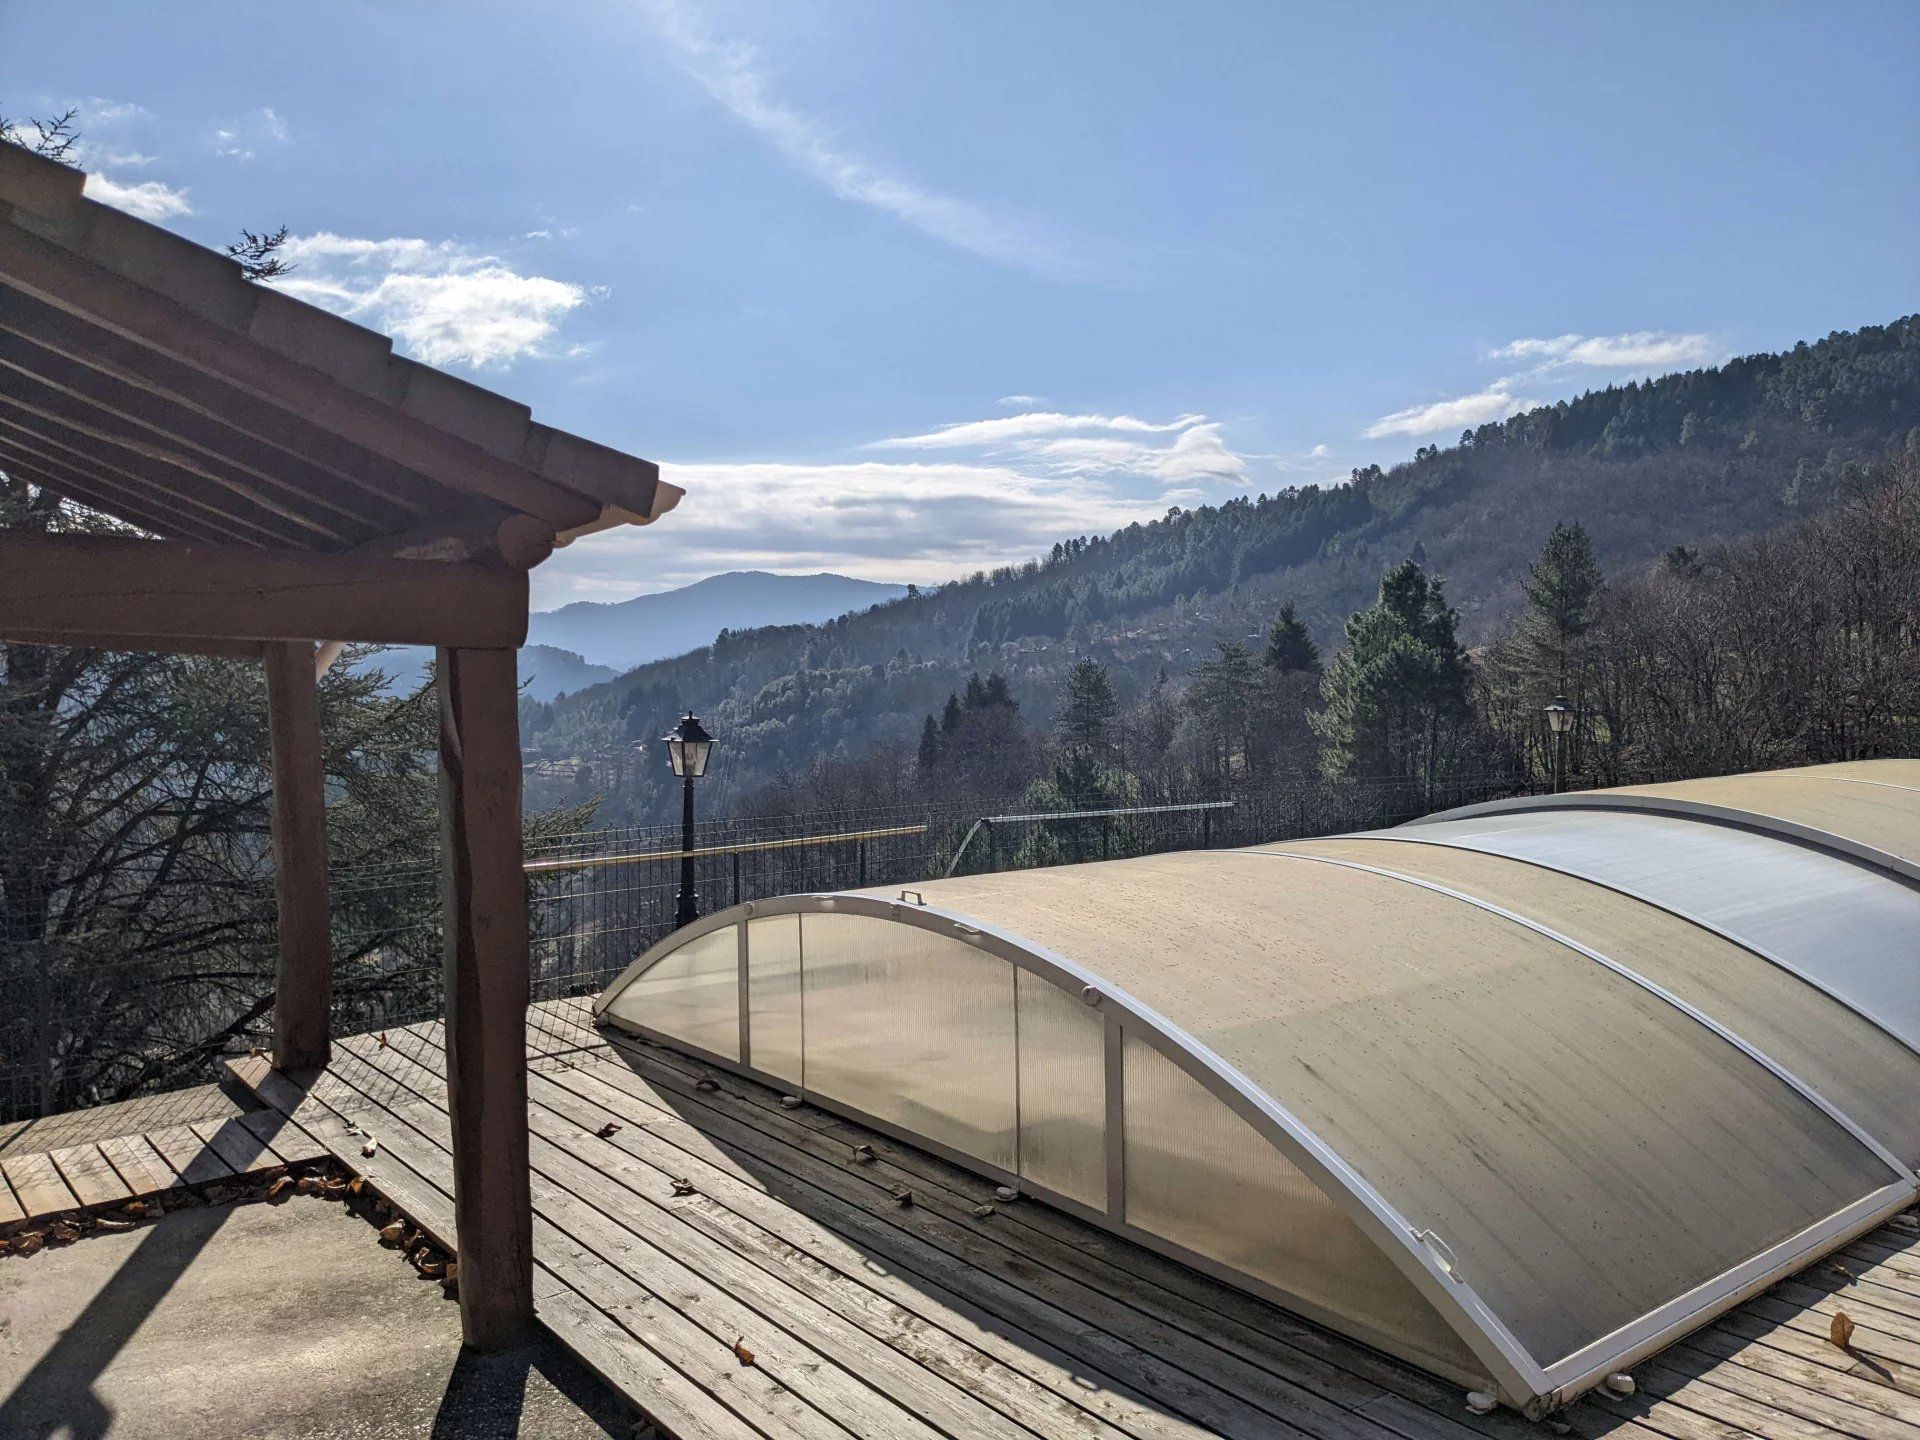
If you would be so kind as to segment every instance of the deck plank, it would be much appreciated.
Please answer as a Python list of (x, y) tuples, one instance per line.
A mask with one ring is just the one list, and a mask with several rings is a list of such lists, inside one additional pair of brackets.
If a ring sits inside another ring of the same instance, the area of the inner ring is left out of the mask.
[(60, 1148), (47, 1154), (83, 1206), (90, 1208), (123, 1203), (132, 1197), (131, 1192), (98, 1145), (92, 1143)]
[(81, 1207), (80, 1202), (47, 1154), (31, 1153), (0, 1158), (0, 1167), (27, 1221), (43, 1220)]
[(193, 1186), (233, 1177), (234, 1170), (186, 1124), (149, 1132), (145, 1137), (149, 1144), (175, 1172), (182, 1184)]
[(143, 1135), (114, 1137), (100, 1142), (100, 1148), (128, 1189), (131, 1198), (143, 1199), (173, 1191), (179, 1184), (178, 1177), (169, 1165), (154, 1150)]
[(267, 1142), (236, 1118), (218, 1122), (195, 1122), (188, 1127), (238, 1175), (260, 1175), (273, 1173), (285, 1169), (285, 1163)]
[(14, 1193), (4, 1174), (0, 1174), (0, 1231), (4, 1231), (22, 1223), (26, 1220), (26, 1213)]

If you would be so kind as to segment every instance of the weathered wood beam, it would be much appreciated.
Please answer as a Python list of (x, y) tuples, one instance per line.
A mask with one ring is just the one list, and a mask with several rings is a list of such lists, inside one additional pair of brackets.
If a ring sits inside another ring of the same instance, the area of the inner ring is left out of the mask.
[(468, 1346), (483, 1351), (506, 1348), (525, 1338), (533, 1317), (531, 1216), (525, 1023), (530, 994), (528, 915), (524, 873), (516, 655), (509, 649), (442, 648), (438, 652), (442, 813), (441, 840), (448, 1087), (463, 1334)]
[(86, 397), (47, 389), (28, 377), (7, 373), (1, 360), (0, 371), (9, 382), (0, 391), (0, 411), (61, 437), (70, 448), (129, 467), (154, 488), (178, 494), (204, 493), (211, 488), (223, 489), (251, 505), (292, 523), (309, 534), (309, 543), (349, 544), (390, 524), (384, 515), (364, 515), (274, 482), (222, 457), (178, 443), (177, 438), (151, 432), (91, 403)]
[(80, 475), (24, 454), (16, 447), (0, 443), (0, 469), (77, 503), (161, 537), (191, 543), (221, 546), (235, 542), (235, 537), (162, 509), (159, 497), (138, 494), (91, 474)]
[(0, 355), (55, 384), (96, 396), (110, 408), (213, 451), (242, 458), (263, 473), (283, 477), (303, 489), (318, 487), (337, 494), (391, 509), (397, 514), (426, 515), (468, 498), (331, 434), (62, 311), (10, 291), (12, 303), (0, 317)]
[(293, 1071), (322, 1068), (329, 1061), (332, 984), (329, 880), (320, 714), (312, 645), (304, 641), (275, 641), (263, 646), (272, 752), (271, 832), (278, 908), (279, 954), (275, 999), (272, 1059), (276, 1069)]
[(74, 645), (98, 645), (100, 635), (148, 634), (180, 640), (337, 640), (372, 643), (518, 647), (526, 638), (528, 589), (525, 573), (429, 561), (262, 551), (106, 536), (0, 534), (0, 640), (19, 630)]
[(453, 436), (265, 347), (236, 342), (236, 332), (13, 224), (7, 224), (0, 240), (0, 289), (15, 289), (247, 393), (325, 431), (344, 436), (397, 464), (459, 491), (482, 495), (539, 517), (561, 530), (588, 521), (598, 512), (599, 504), (540, 478), (469, 441)]
[(109, 651), (199, 655), (256, 661), (262, 659), (263, 645), (258, 641), (205, 639), (190, 640), (132, 632), (101, 632), (79, 641), (70, 634), (38, 631), (0, 621), (0, 643), (58, 645)]
[(531, 570), (549, 557), (557, 542), (553, 528), (529, 514), (493, 511), (468, 518), (430, 521), (403, 532), (378, 538), (355, 548), (355, 553), (413, 559), (471, 563), (519, 571)]

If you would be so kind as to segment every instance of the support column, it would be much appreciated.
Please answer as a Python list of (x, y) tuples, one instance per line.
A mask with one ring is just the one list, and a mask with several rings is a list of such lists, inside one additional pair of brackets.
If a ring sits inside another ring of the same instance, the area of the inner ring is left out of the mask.
[(522, 782), (518, 729), (516, 653), (507, 649), (439, 648), (441, 820), (446, 1032), (463, 1339), (475, 1351), (506, 1349), (527, 1337), (533, 1315), (531, 1219), (525, 1025), (530, 993), (528, 917), (523, 863)]
[(280, 948), (274, 1010), (273, 1064), (278, 1070), (291, 1071), (323, 1067), (329, 1061), (332, 990), (329, 889), (323, 767), (314, 654), (310, 642), (267, 642), (263, 647), (272, 753), (271, 829), (277, 897)]

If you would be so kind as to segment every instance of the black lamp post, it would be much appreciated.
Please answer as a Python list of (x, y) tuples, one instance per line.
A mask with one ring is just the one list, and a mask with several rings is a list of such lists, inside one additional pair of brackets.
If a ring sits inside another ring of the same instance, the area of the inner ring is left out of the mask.
[(684, 778), (681, 876), (676, 909), (676, 926), (685, 926), (698, 917), (693, 849), (695, 840), (694, 804), (694, 783), (705, 773), (714, 741), (689, 710), (673, 731), (663, 737), (673, 774)]
[(1577, 714), (1562, 695), (1555, 695), (1543, 709), (1553, 741), (1554, 752), (1552, 792), (1557, 795), (1563, 791), (1565, 782), (1565, 755), (1566, 737), (1573, 725)]

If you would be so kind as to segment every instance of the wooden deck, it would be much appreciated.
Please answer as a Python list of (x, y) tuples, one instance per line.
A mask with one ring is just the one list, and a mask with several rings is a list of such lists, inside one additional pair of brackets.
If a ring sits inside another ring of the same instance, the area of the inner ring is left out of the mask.
[[(1920, 1440), (1920, 1227), (1907, 1215), (1638, 1368), (1635, 1398), (1590, 1398), (1536, 1426), (1510, 1413), (1473, 1417), (1457, 1390), (1029, 1200), (993, 1208), (990, 1182), (810, 1107), (783, 1109), (776, 1093), (651, 1045), (593, 1029), (583, 1001), (536, 1006), (530, 1017), (532, 1163), (539, 1316), (554, 1334), (672, 1435), (932, 1437), (1319, 1437), (1323, 1440), (1445, 1440), (1573, 1434), (1715, 1440), (1738, 1436)], [(250, 1060), (233, 1068), (258, 1094), (445, 1246), (454, 1240), (441, 1027), (432, 1024), (341, 1041), (329, 1071), (302, 1087)], [(1837, 1307), (1856, 1323), (1850, 1351), (1826, 1337)]]
[(0, 1152), (0, 1240), (13, 1233), (186, 1190), (199, 1190), (240, 1179), (265, 1176), (328, 1158), (328, 1150), (279, 1113), (267, 1109), (221, 1119), (166, 1125), (141, 1133), (111, 1136), (40, 1151), (21, 1147)]

